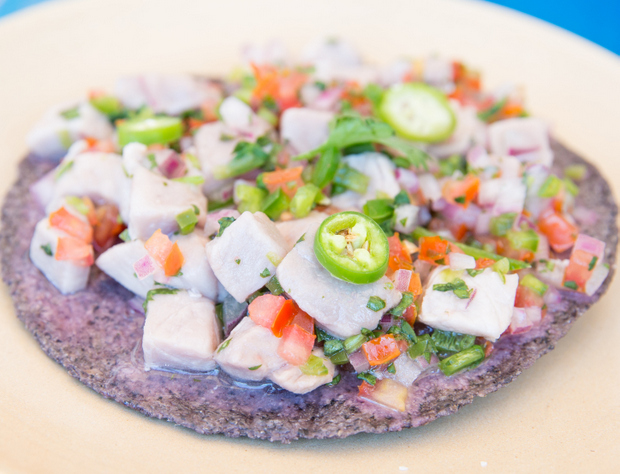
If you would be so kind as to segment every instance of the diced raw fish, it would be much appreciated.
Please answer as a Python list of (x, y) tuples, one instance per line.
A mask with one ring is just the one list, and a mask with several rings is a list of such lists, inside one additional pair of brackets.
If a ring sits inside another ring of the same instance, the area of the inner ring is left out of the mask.
[[(47, 158), (60, 158), (67, 150), (72, 143), (87, 137), (99, 140), (111, 138), (113, 133), (113, 128), (106, 116), (101, 113), (86, 101), (79, 104), (65, 104), (55, 107), (47, 112), (42, 118), (31, 130), (27, 136), (27, 142), (30, 150), (36, 155)], [(77, 115), (73, 118), (65, 118), (62, 113), (75, 108)]]
[(454, 279), (454, 272), (445, 266), (440, 266), (432, 272), (426, 285), (419, 316), (420, 321), (438, 329), (484, 337), (492, 341), (496, 340), (506, 329), (510, 325), (518, 283), (518, 275), (514, 274), (505, 275), (505, 283), (498, 273), (489, 268), (474, 277), (464, 271), (459, 276), (472, 291), (470, 298), (461, 299), (451, 291), (440, 291), (432, 289), (434, 285), (447, 283), (449, 279)]
[[(333, 277), (316, 259), (313, 246), (316, 228), (307, 230), (304, 241), (298, 243), (277, 268), (277, 277), (284, 291), (291, 296), (302, 309), (315, 319), (318, 325), (337, 337), (347, 337), (359, 333), (362, 328), (375, 329), (383, 314), (400, 302), (401, 293), (395, 290), (393, 284), (386, 276), (373, 283), (359, 285), (346, 282)], [(384, 300), (386, 304), (385, 308), (376, 312), (366, 307), (371, 296), (375, 296)]]
[(180, 288), (197, 292), (209, 299), (215, 301), (218, 294), (218, 282), (210, 266), (206, 255), (205, 246), (210, 240), (197, 232), (193, 232), (188, 235), (172, 236), (171, 240), (178, 243), (181, 252), (184, 258), (184, 263), (181, 269), (182, 276), (172, 277), (167, 280), (166, 284), (175, 288)]
[(245, 380), (259, 381), (268, 377), (271, 373), (287, 364), (277, 353), (280, 339), (275, 336), (270, 329), (255, 324), (249, 317), (245, 317), (233, 330), (230, 336), (218, 348), (214, 357), (216, 362), (225, 372), (234, 377)]
[(408, 387), (413, 383), (423, 370), (416, 360), (411, 359), (407, 353), (403, 353), (393, 361), (395, 371), (394, 375), (386, 370), (379, 373), (381, 378), (388, 378), (396, 381)]
[[(69, 260), (55, 260), (58, 237), (67, 237), (67, 234), (57, 229), (51, 228), (48, 216), (37, 223), (30, 247), (30, 258), (33, 263), (58, 290), (63, 294), (69, 294), (83, 289), (86, 287), (90, 271), (90, 267), (77, 265)], [(51, 255), (47, 254), (45, 249), (51, 250)]]
[(165, 279), (164, 273), (161, 269), (154, 274), (148, 276), (143, 279), (139, 279), (133, 267), (135, 262), (148, 255), (148, 253), (144, 246), (144, 241), (140, 240), (127, 241), (113, 246), (101, 254), (97, 259), (95, 263), (101, 270), (120, 284), (129, 290), (142, 298), (146, 298), (147, 292), (154, 288), (154, 278), (156, 274), (161, 279)]
[(311, 353), (317, 357), (320, 357), (328, 371), (326, 375), (307, 375), (302, 372), (299, 366), (287, 365), (272, 372), (269, 377), (272, 381), (288, 391), (299, 394), (305, 394), (333, 380), (335, 373), (335, 365), (326, 357), (320, 348), (315, 348)]
[(220, 342), (220, 333), (215, 312), (215, 307), (212, 301), (200, 296), (193, 296), (184, 290), (174, 294), (156, 294), (148, 303), (142, 343), (146, 370), (161, 368), (194, 371), (208, 371), (215, 368), (214, 353)]
[(166, 179), (139, 166), (134, 173), (132, 183), (129, 213), (129, 233), (131, 237), (146, 240), (158, 229), (166, 234), (174, 232), (179, 229), (176, 219), (177, 215), (196, 206), (199, 210), (198, 219), (198, 227), (203, 226), (206, 219), (207, 200), (201, 192), (199, 188), (194, 185)]
[(297, 242), (309, 228), (316, 229), (318, 225), (330, 215), (317, 211), (312, 211), (307, 217), (286, 221), (277, 222), (276, 226), (279, 231), (287, 242), (289, 250), (292, 249)]
[(497, 121), (488, 126), (488, 138), (491, 152), (496, 155), (502, 155), (515, 156), (525, 163), (538, 163), (550, 167), (553, 161), (553, 153), (550, 147), (548, 126), (542, 119), (532, 117), (514, 118)]
[(329, 133), (329, 123), (332, 119), (334, 114), (330, 112), (305, 108), (288, 108), (282, 115), (280, 121), (280, 129), (281, 139), (288, 142), (292, 146), (296, 152), (300, 154), (308, 152), (324, 144), (327, 140)]
[(245, 212), (220, 235), (206, 245), (207, 258), (216, 276), (230, 294), (239, 302), (246, 300), (248, 296), (265, 285), (275, 273), (276, 267), (288, 252), (288, 245), (272, 221), (264, 214), (260, 212), (255, 213)]

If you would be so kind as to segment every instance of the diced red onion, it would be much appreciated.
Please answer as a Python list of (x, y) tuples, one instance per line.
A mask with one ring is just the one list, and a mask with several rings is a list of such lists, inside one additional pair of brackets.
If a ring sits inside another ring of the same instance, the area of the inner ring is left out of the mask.
[(501, 179), (490, 179), (481, 183), (479, 187), (478, 197), (477, 201), (479, 205), (484, 206), (490, 206), (494, 205), (501, 191)]
[(510, 157), (503, 157), (500, 162), (500, 166), (501, 174), (502, 178), (517, 178), (521, 176), (522, 165), (518, 158)]
[(394, 273), (393, 278), (395, 289), (402, 292), (408, 291), (409, 286), (412, 275), (412, 270), (400, 269)]
[(143, 305), (144, 301), (144, 299), (137, 296), (135, 296), (132, 298), (127, 302), (129, 307), (133, 310), (141, 314), (145, 314)]
[(519, 214), (523, 211), (526, 194), (526, 187), (522, 182), (520, 178), (501, 178), (501, 191), (493, 207), (493, 215), (496, 216), (507, 213), (515, 213)]
[(349, 355), (349, 361), (353, 367), (356, 373), (364, 372), (370, 369), (370, 363), (361, 349), (356, 351)]
[(586, 283), (585, 288), (585, 293), (589, 296), (593, 296), (601, 286), (607, 277), (609, 273), (609, 268), (603, 264), (599, 264), (595, 266), (595, 267), (590, 277)]
[(184, 176), (186, 172), (187, 168), (185, 163), (181, 156), (172, 150), (168, 150), (168, 155), (162, 163), (158, 167), (159, 171), (168, 179), (178, 178)]
[(543, 298), (544, 301), (547, 307), (548, 311), (553, 312), (558, 311), (562, 311), (566, 310), (569, 304), (568, 301), (563, 298), (559, 290), (554, 287), (549, 287)]
[(476, 266), (476, 260), (471, 256), (460, 253), (452, 252), (454, 253), (450, 253), (449, 260), (449, 265), (452, 270), (457, 270), (474, 269)]
[(475, 287), (472, 292), (465, 305), (465, 310), (467, 309), (475, 297), (477, 293), (477, 289)]
[(321, 93), (311, 105), (312, 108), (322, 110), (331, 110), (335, 105), (338, 101), (342, 95), (343, 89), (338, 87), (327, 89)]
[(419, 274), (422, 281), (424, 281), (427, 277), (430, 272), (432, 265), (431, 263), (423, 260), (418, 259), (414, 263), (414, 270)]
[(153, 258), (149, 255), (145, 255), (133, 264), (133, 268), (139, 280), (142, 280), (151, 275), (158, 269)]
[(479, 214), (476, 222), (475, 231), (475, 235), (485, 235), (490, 233), (490, 224), (492, 216), (491, 212), (484, 212), (484, 211)]
[(380, 321), (381, 330), (386, 331), (394, 324), (394, 319), (391, 314), (387, 313), (386, 314), (385, 313)]
[(436, 212), (440, 212), (444, 210), (448, 203), (443, 197), (440, 198), (432, 202), (431, 207), (432, 210)]
[(228, 295), (224, 300), (222, 306), (222, 317), (224, 336), (228, 337), (232, 331), (247, 314), (248, 304), (244, 302), (239, 304), (232, 296)]
[(469, 229), (474, 229), (476, 226), (478, 218), (481, 212), (481, 208), (471, 202), (467, 208), (451, 203), (446, 203), (446, 204), (441, 211), (443, 215), (450, 223), (458, 225), (463, 224)]
[(573, 252), (580, 250), (595, 256), (599, 259), (603, 258), (605, 247), (605, 242), (602, 241), (589, 236), (585, 234), (580, 233), (577, 238), (573, 248)]
[(466, 158), (467, 162), (472, 168), (479, 169), (484, 168), (492, 164), (488, 154), (486, 150), (483, 146), (478, 145), (471, 148), (468, 152)]
[(432, 217), (429, 209), (425, 206), (420, 206), (418, 216), (418, 224), (422, 226), (426, 226), (430, 221)]
[(518, 156), (523, 154), (535, 152), (539, 150), (538, 146), (534, 147), (518, 148), (512, 148), (514, 147), (509, 148), (508, 153), (511, 156)]
[(419, 188), (419, 180), (417, 176), (413, 171), (406, 169), (400, 168), (396, 168), (395, 172), (395, 176), (397, 181), (402, 189), (410, 193), (416, 193)]
[(537, 307), (518, 308), (514, 307), (513, 311), (509, 332), (513, 334), (520, 334), (529, 331), (533, 326), (541, 321), (542, 317), (542, 312), (541, 308)]

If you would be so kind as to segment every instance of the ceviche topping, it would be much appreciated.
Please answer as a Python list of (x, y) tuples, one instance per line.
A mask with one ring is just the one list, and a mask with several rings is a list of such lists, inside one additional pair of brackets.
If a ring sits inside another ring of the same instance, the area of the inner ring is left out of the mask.
[(238, 380), (268, 382), (300, 394), (356, 376), (360, 397), (394, 410), (405, 410), (410, 386), (427, 372), (442, 372), (446, 377), (476, 366), (491, 356), (496, 340), (532, 330), (544, 320), (550, 302), (579, 293), (585, 298), (595, 295), (609, 274), (604, 242), (588, 235), (588, 225), (597, 219), (575, 203), (589, 168), (580, 164), (556, 171), (546, 123), (527, 114), (518, 88), (483, 89), (479, 74), (462, 63), (433, 57), (422, 60), (400, 60), (388, 66), (365, 65), (347, 43), (334, 39), (313, 46), (300, 62), (257, 54), (223, 82), (194, 76), (148, 75), (122, 77), (111, 92), (94, 91), (85, 99), (53, 109), (34, 128), (28, 138), (33, 154), (59, 160), (56, 168), (31, 188), (47, 215), (35, 227), (29, 258), (61, 293), (68, 294), (86, 288), (93, 264), (144, 301), (145, 322), (142, 343), (145, 369), (199, 372), (219, 370)]

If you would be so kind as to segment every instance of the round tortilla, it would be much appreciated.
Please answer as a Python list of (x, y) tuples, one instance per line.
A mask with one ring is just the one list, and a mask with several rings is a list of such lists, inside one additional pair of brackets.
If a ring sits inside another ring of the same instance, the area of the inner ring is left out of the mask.
[(581, 183), (577, 203), (598, 213), (598, 221), (587, 229), (588, 234), (606, 242), (605, 261), (611, 265), (611, 274), (593, 297), (568, 292), (562, 309), (548, 313), (539, 326), (522, 335), (505, 335), (498, 340), (490, 357), (474, 369), (447, 378), (440, 373), (428, 373), (416, 380), (410, 389), (406, 412), (400, 413), (362, 400), (357, 397), (359, 381), (353, 373), (343, 373), (341, 382), (334, 387), (322, 387), (305, 395), (296, 395), (269, 384), (248, 385), (234, 381), (224, 374), (183, 374), (144, 370), (141, 345), (144, 316), (130, 308), (129, 302), (134, 295), (94, 267), (86, 290), (64, 297), (30, 262), (28, 252), (35, 224), (44, 216), (29, 192), (29, 186), (55, 165), (29, 156), (20, 162), (18, 179), (6, 197), (3, 207), (0, 247), (3, 279), (10, 289), (17, 315), (38, 341), (45, 352), (68, 370), (70, 374), (100, 394), (150, 416), (167, 420), (205, 434), (219, 433), (233, 437), (243, 436), (286, 442), (301, 438), (340, 438), (361, 432), (378, 433), (423, 425), (441, 416), (449, 415), (479, 396), (485, 396), (510, 382), (542, 355), (553, 349), (557, 341), (567, 333), (573, 322), (601, 297), (609, 285), (614, 272), (618, 235), (616, 220), (618, 210), (608, 184), (596, 168), (563, 146), (554, 142), (555, 162), (553, 170), (561, 175), (561, 169), (570, 164), (586, 164), (589, 176)]

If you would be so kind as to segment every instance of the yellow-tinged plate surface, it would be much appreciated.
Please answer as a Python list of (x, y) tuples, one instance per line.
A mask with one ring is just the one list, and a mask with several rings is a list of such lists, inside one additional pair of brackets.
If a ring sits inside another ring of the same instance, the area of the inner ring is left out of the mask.
[[(52, 2), (0, 20), (0, 190), (3, 196), (16, 175), (16, 162), (26, 151), (24, 138), (31, 125), (52, 105), (84, 95), (92, 87), (110, 87), (117, 75), (148, 71), (224, 74), (239, 61), (239, 47), (248, 42), (282, 37), (294, 52), (321, 33), (336, 33), (354, 42), (370, 61), (387, 61), (403, 54), (417, 56), (434, 52), (463, 60), (481, 70), (488, 86), (510, 81), (525, 86), (530, 111), (551, 121), (556, 136), (599, 166), (617, 194), (620, 183), (620, 60), (614, 55), (551, 26), (488, 4), (466, 1), (334, 1), (198, 1), (85, 0)], [(15, 472), (342, 472), (620, 472), (620, 315), (620, 277), (616, 279), (603, 299), (578, 321), (557, 347), (506, 388), (426, 427), (381, 435), (359, 435), (344, 440), (302, 441), (286, 446), (244, 439), (234, 440), (218, 436), (205, 437), (165, 422), (153, 420), (105, 399), (78, 383), (44, 354), (16, 317), (5, 286), (0, 297), (0, 471)]]

